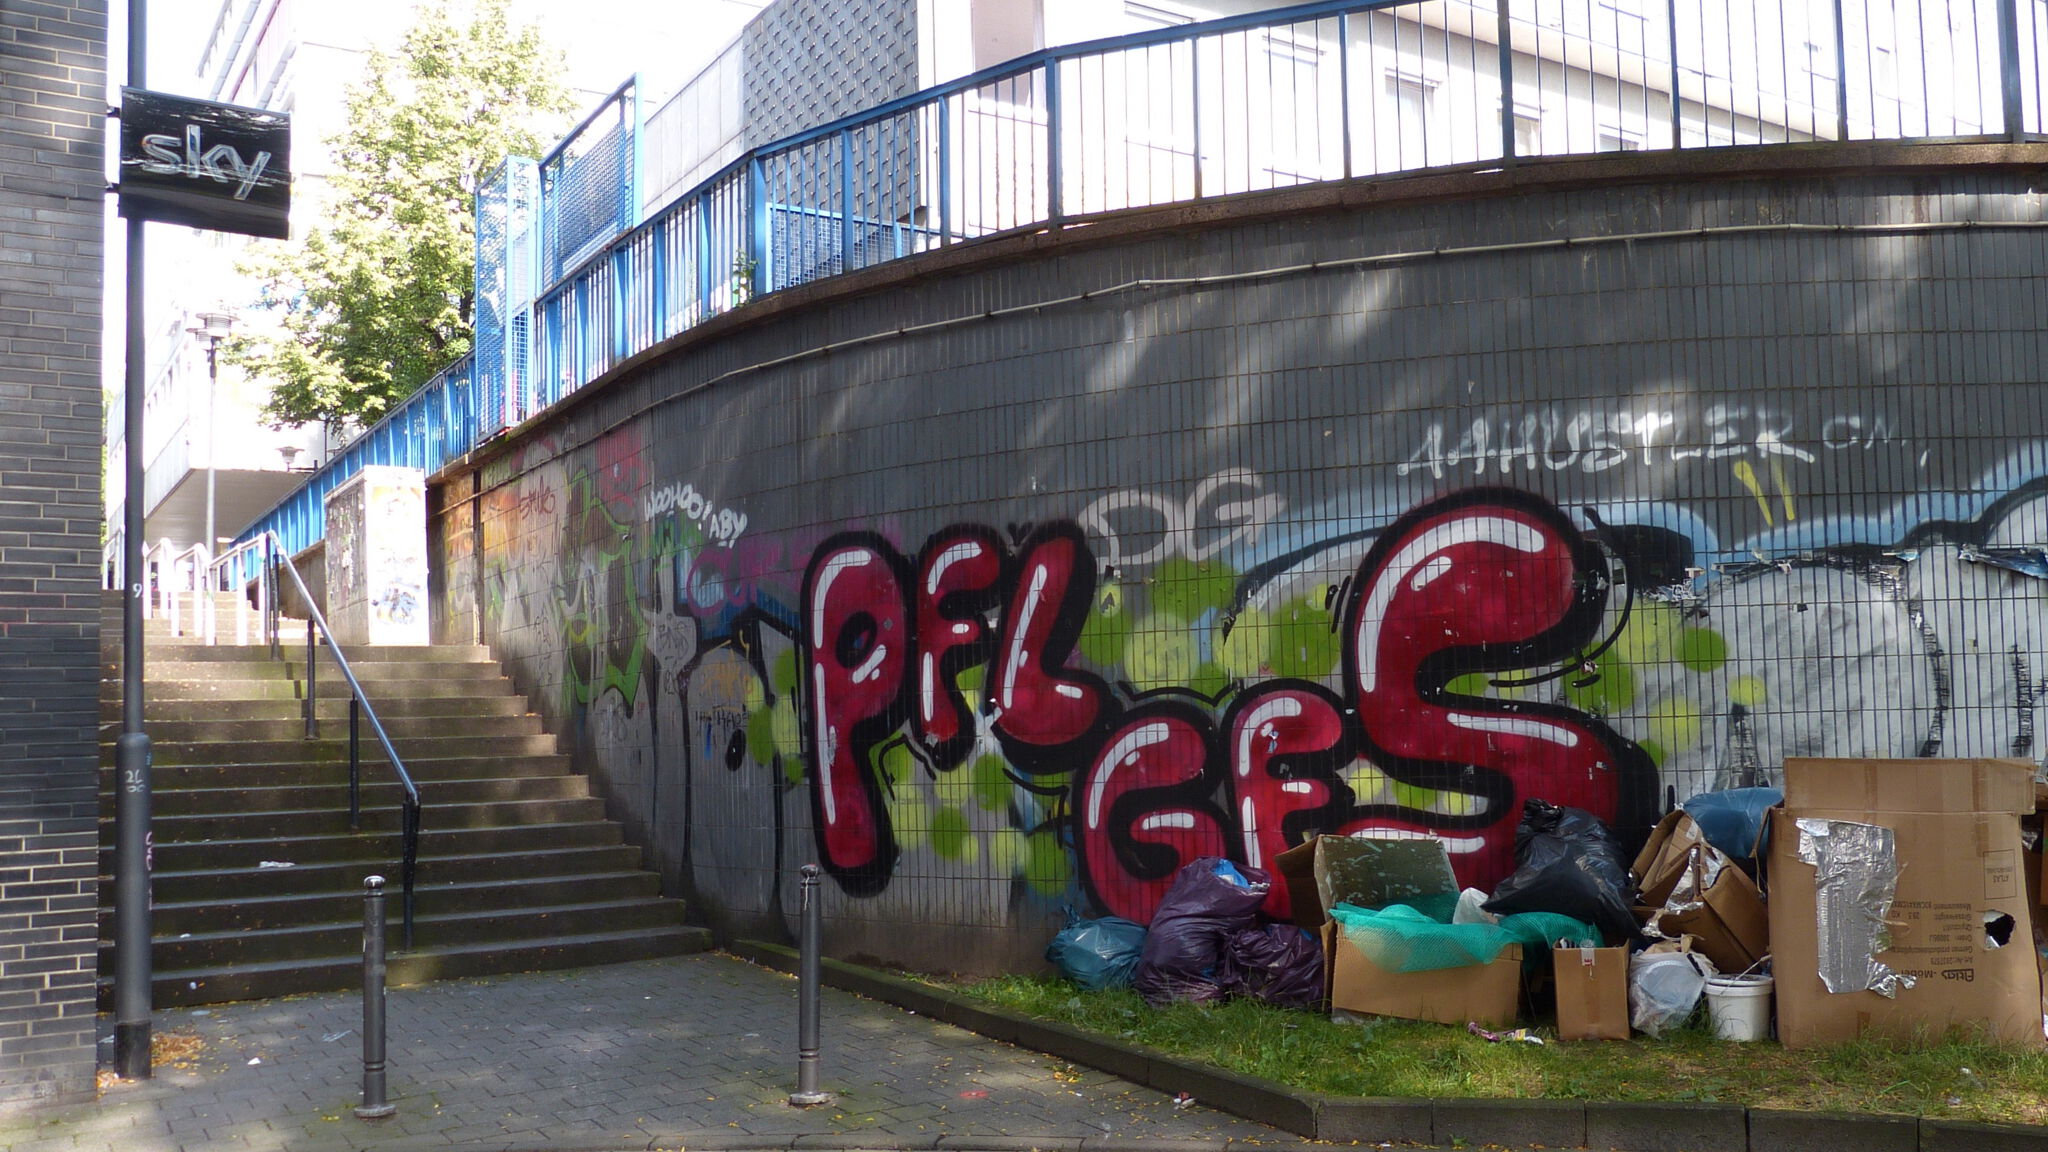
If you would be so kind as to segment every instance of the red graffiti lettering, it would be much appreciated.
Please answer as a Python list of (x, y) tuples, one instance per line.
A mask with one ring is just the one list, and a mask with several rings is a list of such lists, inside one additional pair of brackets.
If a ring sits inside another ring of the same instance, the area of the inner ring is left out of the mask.
[(1346, 831), (1372, 827), (1418, 828), (1445, 836), (1461, 883), (1489, 888), (1512, 869), (1512, 837), (1523, 796), (1583, 808), (1611, 822), (1621, 812), (1620, 770), (1633, 747), (1584, 715), (1560, 706), (1459, 695), (1447, 687), (1460, 674), (1545, 667), (1576, 654), (1594, 635), (1607, 594), (1605, 568), (1597, 551), (1554, 506), (1521, 492), (1488, 489), (1465, 492), (1418, 508), (1389, 526), (1367, 556), (1349, 597), (1344, 623), (1346, 676), (1357, 707), (1365, 754), (1393, 780), (1437, 795), (1424, 809), (1387, 800), (1355, 811)]
[(994, 727), (1013, 763), (1029, 771), (1071, 770), (1073, 763), (1057, 753), (1092, 732), (1103, 719), (1109, 703), (1106, 685), (1096, 676), (1065, 668), (1094, 592), (1094, 571), (1084, 539), (1072, 525), (1040, 529), (1023, 547), (993, 666), (990, 707)]
[(1132, 711), (1108, 737), (1090, 769), (1074, 781), (1077, 868), (1097, 904), (1112, 914), (1148, 924), (1179, 867), (1201, 856), (1227, 856), (1226, 818), (1211, 801), (1217, 780), (1210, 764), (1213, 728), (1207, 716), (1192, 707), (1172, 703), (1148, 705)]
[(943, 531), (929, 540), (919, 561), (916, 590), (917, 648), (915, 719), (919, 736), (934, 764), (942, 769), (957, 766), (974, 742), (974, 717), (955, 683), (963, 669), (986, 662), (994, 648), (984, 614), (997, 603), (1005, 556), (1002, 540), (986, 529), (960, 527)]
[[(1231, 813), (1236, 818), (1237, 858), (1252, 866), (1272, 871), (1274, 857), (1336, 821), (1350, 803), (1350, 791), (1337, 779), (1336, 770), (1346, 761), (1348, 741), (1339, 703), (1327, 690), (1311, 683), (1283, 681), (1264, 686), (1235, 703), (1224, 721)], [(1282, 920), (1291, 917), (1291, 901), (1285, 883), (1275, 883), (1264, 906), (1265, 913)]]
[(850, 893), (869, 894), (886, 887), (897, 851), (870, 758), (875, 745), (902, 724), (912, 642), (907, 601), (908, 567), (889, 543), (871, 535), (855, 534), (831, 540), (817, 552), (807, 573), (802, 603), (806, 666), (802, 691), (808, 725), (812, 809), (824, 865)]

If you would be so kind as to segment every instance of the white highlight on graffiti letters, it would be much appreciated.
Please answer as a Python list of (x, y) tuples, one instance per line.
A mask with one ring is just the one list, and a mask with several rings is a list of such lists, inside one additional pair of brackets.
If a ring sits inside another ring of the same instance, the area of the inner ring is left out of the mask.
[[(1131, 489), (1108, 494), (1091, 503), (1076, 519), (1081, 527), (1098, 541), (1097, 554), (1105, 565), (1146, 567), (1178, 555), (1200, 563), (1243, 541), (1255, 543), (1262, 531), (1284, 511), (1285, 501), (1279, 494), (1264, 492), (1262, 478), (1247, 468), (1231, 468), (1202, 479), (1184, 503), (1160, 493)], [(1157, 521), (1157, 527), (1128, 525), (1121, 534), (1111, 519), (1141, 519), (1148, 516)], [(1150, 546), (1134, 551), (1123, 535), (1149, 537), (1157, 533)], [(1249, 491), (1243, 498), (1211, 501), (1232, 488)], [(1206, 530), (1224, 529), (1208, 540), (1198, 538)]]
[(1491, 732), (1540, 739), (1566, 747), (1575, 747), (1579, 741), (1578, 735), (1568, 729), (1531, 718), (1472, 714), (1452, 712), (1446, 716), (1452, 725), (1470, 730)]
[(1090, 780), (1086, 813), (1087, 826), (1091, 829), (1101, 829), (1103, 820), (1102, 806), (1103, 796), (1111, 776), (1128, 762), (1134, 765), (1142, 749), (1169, 739), (1170, 727), (1161, 721), (1144, 725), (1125, 735), (1099, 762), (1099, 766)]
[[(813, 698), (817, 703), (819, 721), (815, 726), (818, 733), (817, 759), (813, 769), (820, 774), (825, 823), (829, 825), (836, 820), (835, 790), (833, 786), (833, 772), (839, 735), (833, 726), (824, 720), (831, 712), (826, 706), (825, 667), (821, 661), (813, 663)], [(830, 603), (829, 588), (844, 572), (879, 562), (872, 553), (843, 553), (832, 557), (822, 566), (812, 603), (811, 642), (814, 651), (826, 651), (834, 639), (826, 635), (826, 605)]]
[(1357, 639), (1358, 676), (1361, 689), (1369, 693), (1376, 689), (1377, 675), (1378, 637), (1388, 606), (1399, 584), (1426, 560), (1454, 545), (1468, 543), (1491, 543), (1534, 555), (1545, 547), (1545, 535), (1533, 526), (1499, 517), (1484, 517), (1434, 526), (1401, 549), (1386, 565), (1381, 578), (1374, 583), (1362, 613)]

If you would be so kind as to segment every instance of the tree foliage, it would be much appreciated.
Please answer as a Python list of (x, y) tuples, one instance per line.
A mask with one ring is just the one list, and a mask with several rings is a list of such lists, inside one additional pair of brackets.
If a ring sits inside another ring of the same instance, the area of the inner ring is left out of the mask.
[(319, 420), (373, 421), (469, 350), (472, 339), (475, 194), (508, 154), (535, 156), (566, 122), (571, 100), (561, 81), (561, 56), (544, 45), (536, 29), (510, 27), (505, 0), (427, 0), (396, 53), (371, 52), (365, 77), (347, 93), (347, 127), (331, 141), (335, 161), (322, 220), (298, 243), (258, 247), (243, 267), (261, 281), (259, 305), (278, 318), (278, 329), (241, 336), (226, 353), (253, 376), (273, 384), (265, 416), (279, 425)]

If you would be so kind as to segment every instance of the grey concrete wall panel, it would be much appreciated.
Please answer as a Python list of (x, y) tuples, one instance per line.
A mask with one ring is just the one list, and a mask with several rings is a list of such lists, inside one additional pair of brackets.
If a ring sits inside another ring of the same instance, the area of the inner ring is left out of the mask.
[(81, 0), (51, 0), (10, 9), (0, 26), (0, 71), (7, 101), (0, 109), (0, 436), (0, 1111), (91, 1097), (94, 1087), (94, 985), (96, 961), (97, 799), (101, 503), (100, 280), (105, 119), (105, 5)]
[(1180, 862), (1219, 853), (1257, 864), (1310, 831), (1422, 826), (1448, 836), (1467, 882), (1497, 880), (1523, 798), (1590, 806), (1637, 834), (1663, 797), (1774, 779), (1786, 755), (2043, 756), (2036, 732), (2048, 640), (2048, 438), (2042, 408), (2048, 277), (2044, 195), (2011, 169), (1645, 182), (1347, 206), (1335, 197), (1286, 216), (1230, 216), (1107, 242), (997, 247), (1004, 259), (943, 261), (869, 291), (739, 318), (595, 389), (482, 467), (474, 516), (437, 523), (451, 606), (473, 605), (483, 633), (649, 849), (669, 885), (729, 932), (778, 933), (790, 922), (799, 865), (826, 863), (834, 951), (914, 964), (1030, 967), (1067, 906), (1146, 917)]

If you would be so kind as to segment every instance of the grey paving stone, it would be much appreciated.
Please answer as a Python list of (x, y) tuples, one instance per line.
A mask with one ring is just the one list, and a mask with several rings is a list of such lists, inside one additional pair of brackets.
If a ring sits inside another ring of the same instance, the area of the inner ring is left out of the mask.
[(261, 1152), (406, 1152), (435, 1148), (560, 1152), (561, 1147), (784, 1149), (800, 1138), (846, 1147), (933, 1148), (939, 1140), (1033, 1140), (1069, 1152), (1085, 1137), (1277, 1138), (1272, 1129), (1206, 1108), (1180, 1109), (1156, 1091), (955, 1028), (929, 1017), (828, 988), (824, 998), (822, 1079), (843, 1107), (805, 1112), (786, 1104), (795, 1083), (795, 984), (787, 976), (725, 956), (709, 954), (572, 971), (445, 982), (391, 990), (389, 1096), (399, 1114), (371, 1124), (349, 1113), (361, 1090), (360, 997), (344, 994), (159, 1013), (156, 1030), (198, 1036), (205, 1048), (189, 1069), (161, 1069), (153, 1082), (116, 1085), (101, 1101), (46, 1115), (47, 1125), (0, 1122), (0, 1147), (40, 1143), (69, 1152), (172, 1152), (240, 1148)]

